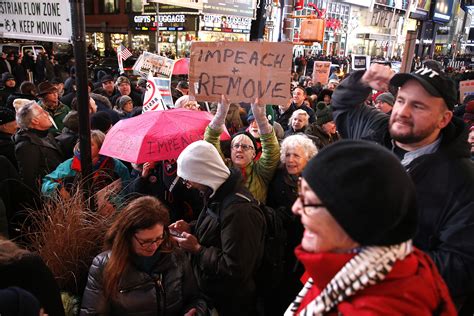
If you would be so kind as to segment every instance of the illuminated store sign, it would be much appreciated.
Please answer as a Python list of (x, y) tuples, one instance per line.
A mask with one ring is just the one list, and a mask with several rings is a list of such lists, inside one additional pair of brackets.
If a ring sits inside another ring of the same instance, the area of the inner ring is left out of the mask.
[(231, 16), (223, 15), (225, 16), (217, 15), (209, 15), (205, 14), (202, 19), (201, 23), (203, 31), (228, 32), (226, 33), (238, 33), (249, 34), (251, 26), (251, 20), (250, 18)]

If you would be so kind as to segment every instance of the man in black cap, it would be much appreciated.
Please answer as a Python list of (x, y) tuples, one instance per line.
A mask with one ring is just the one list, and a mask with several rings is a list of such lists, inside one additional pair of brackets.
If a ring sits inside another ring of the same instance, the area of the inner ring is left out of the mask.
[(101, 88), (94, 90), (95, 93), (100, 94), (108, 98), (112, 105), (112, 97), (118, 92), (115, 86), (113, 77), (110, 75), (106, 75), (101, 78)]
[[(457, 100), (456, 84), (438, 69), (422, 68), (413, 73), (401, 73), (394, 76), (392, 71), (386, 65), (374, 64), (366, 71), (356, 72), (340, 84), (333, 94), (332, 105), (337, 128), (343, 138), (362, 139), (374, 141), (390, 149), (398, 156), (415, 183), (419, 207), (418, 222), (418, 229), (414, 239), (415, 245), (426, 252), (432, 257), (445, 280), (456, 305), (460, 308), (474, 292), (474, 166), (470, 160), (469, 145), (467, 141), (467, 130), (462, 120), (453, 116), (452, 110)], [(397, 94), (391, 115), (389, 116), (363, 104), (368, 94), (374, 89), (381, 91), (387, 91), (390, 85), (396, 88)]]
[(8, 108), (4, 107), (0, 107), (0, 156), (5, 156), (16, 168), (17, 162), (15, 155), (15, 147), (11, 136), (15, 134), (18, 127), (14, 111)]
[(6, 72), (2, 74), (1, 80), (3, 85), (0, 89), (0, 106), (5, 106), (7, 100), (10, 95), (16, 92), (16, 82), (14, 76), (8, 72)]

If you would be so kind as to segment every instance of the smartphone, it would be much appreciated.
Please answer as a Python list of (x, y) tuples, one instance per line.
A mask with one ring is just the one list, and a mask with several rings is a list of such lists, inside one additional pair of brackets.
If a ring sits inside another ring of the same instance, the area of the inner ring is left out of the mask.
[(171, 229), (168, 231), (170, 231), (170, 235), (174, 237), (180, 238), (184, 238), (183, 234), (175, 230)]

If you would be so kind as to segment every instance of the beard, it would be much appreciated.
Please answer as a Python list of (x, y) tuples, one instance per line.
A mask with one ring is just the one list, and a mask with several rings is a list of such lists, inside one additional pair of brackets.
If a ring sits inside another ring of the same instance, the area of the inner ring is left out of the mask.
[(436, 128), (435, 126), (428, 126), (423, 129), (414, 129), (413, 122), (407, 121), (402, 121), (404, 125), (402, 130), (394, 128), (394, 124), (400, 123), (400, 120), (390, 118), (389, 125), (389, 132), (392, 139), (402, 144), (412, 144), (420, 142), (428, 137), (433, 134)]

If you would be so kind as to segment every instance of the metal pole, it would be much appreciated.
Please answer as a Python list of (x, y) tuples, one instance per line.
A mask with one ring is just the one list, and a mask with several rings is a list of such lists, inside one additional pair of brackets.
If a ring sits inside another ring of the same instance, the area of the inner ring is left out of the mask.
[[(76, 78), (79, 124), (79, 135), (81, 158), (81, 169), (82, 179), (81, 183), (86, 203), (91, 203), (92, 166), (91, 159), (91, 145), (90, 132), (89, 109), (89, 98), (87, 80), (85, 28), (84, 0), (70, 0), (71, 6), (72, 34), (73, 47), (76, 64)], [(88, 206), (94, 206), (93, 202)]]

